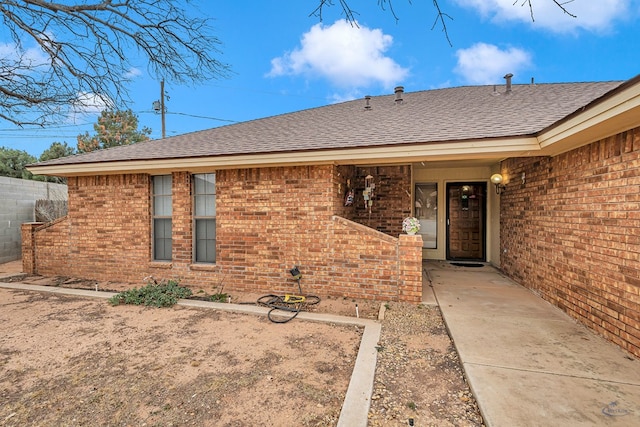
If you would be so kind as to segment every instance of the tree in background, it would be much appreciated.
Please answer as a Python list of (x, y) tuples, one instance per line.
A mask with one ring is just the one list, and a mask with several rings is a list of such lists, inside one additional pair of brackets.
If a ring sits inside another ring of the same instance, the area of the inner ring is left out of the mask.
[(93, 125), (96, 134), (91, 137), (87, 131), (77, 137), (77, 149), (78, 153), (84, 153), (124, 145), (128, 145), (148, 140), (152, 130), (145, 126), (140, 130), (138, 130), (138, 117), (131, 110), (117, 111), (104, 110), (101, 114), (96, 124)]
[(0, 55), (0, 119), (19, 125), (46, 125), (66, 116), (70, 108), (96, 100), (110, 109), (125, 105), (128, 97), (126, 88), (127, 76), (136, 71), (135, 64), (145, 63), (153, 79), (171, 81), (181, 84), (195, 83), (225, 76), (229, 67), (217, 59), (220, 42), (214, 35), (209, 19), (202, 16), (190, 1), (156, 0), (117, 1), (107, 0), (81, 0), (58, 2), (40, 0), (18, 1), (0, 0), (0, 13), (3, 29), (14, 42), (4, 50), (10, 53)]
[[(40, 155), (39, 160), (41, 162), (68, 156), (73, 155), (77, 152), (74, 147), (70, 146), (65, 142), (62, 143), (58, 142), (53, 142), (49, 148), (47, 149)], [(60, 183), (66, 183), (66, 178), (62, 177), (52, 176), (41, 176), (45, 181), (49, 182)], [(37, 176), (33, 178), (37, 180), (40, 176)]]
[[(140, 131), (138, 127), (138, 117), (130, 110), (124, 111), (103, 111), (94, 126), (96, 134), (92, 136), (87, 132), (78, 136), (78, 154), (122, 145), (127, 145), (148, 140), (152, 130), (144, 126)], [(63, 177), (34, 175), (26, 169), (27, 165), (68, 156), (76, 154), (76, 149), (65, 142), (53, 142), (50, 147), (41, 154), (39, 159), (23, 150), (0, 147), (0, 176), (60, 183), (67, 182)]]
[(39, 159), (23, 150), (0, 147), (0, 176), (4, 176), (23, 179), (28, 179), (58, 183), (65, 183), (67, 180), (61, 177), (34, 175), (26, 169), (27, 165), (42, 161), (50, 160), (75, 154), (75, 149), (64, 142), (53, 142), (50, 147), (41, 154)]
[(0, 147), (0, 176), (5, 176), (13, 178), (26, 179), (33, 179), (33, 174), (26, 169), (26, 165), (35, 163), (37, 159), (25, 151), (3, 147)]
[(53, 142), (50, 147), (43, 152), (39, 157), (39, 161), (43, 162), (44, 161), (65, 157), (72, 155), (76, 152), (74, 147), (70, 146), (65, 142), (62, 143), (58, 142)]

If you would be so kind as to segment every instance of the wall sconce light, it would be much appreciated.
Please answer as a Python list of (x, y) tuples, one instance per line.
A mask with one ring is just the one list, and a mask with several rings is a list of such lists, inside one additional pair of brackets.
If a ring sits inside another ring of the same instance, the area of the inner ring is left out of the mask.
[(496, 194), (501, 194), (501, 192), (505, 191), (506, 187), (506, 185), (501, 183), (503, 183), (503, 177), (501, 174), (497, 173), (491, 176), (490, 180), (495, 186), (496, 190)]

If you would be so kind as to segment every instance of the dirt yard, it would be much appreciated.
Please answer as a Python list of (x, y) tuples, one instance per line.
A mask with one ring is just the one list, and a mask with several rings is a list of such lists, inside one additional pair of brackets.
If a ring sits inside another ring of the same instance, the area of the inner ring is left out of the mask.
[[(0, 379), (0, 426), (246, 426), (335, 426), (356, 358), (362, 329), (357, 327), (314, 323), (297, 319), (285, 324), (273, 324), (263, 317), (176, 306), (162, 309), (133, 306), (111, 306), (105, 301), (51, 294), (0, 289), (0, 365), (3, 375)], [(406, 426), (412, 420), (416, 426), (483, 426), (482, 421), (437, 308), (388, 303), (378, 350), (378, 361), (369, 421), (370, 426)], [(356, 303), (360, 317), (377, 318), (380, 303), (327, 298), (312, 310), (354, 316)], [(74, 279), (30, 277), (23, 281), (54, 286), (93, 288), (96, 284)], [(234, 303), (253, 299), (252, 295), (234, 296)]]
[(338, 418), (357, 352), (361, 333), (359, 328), (300, 322), (278, 325), (260, 317), (178, 307), (163, 309), (128, 306), (111, 307), (106, 301), (0, 289), (2, 336), (0, 340), (0, 364), (2, 368), (0, 422), (8, 426), (158, 426), (333, 425)]

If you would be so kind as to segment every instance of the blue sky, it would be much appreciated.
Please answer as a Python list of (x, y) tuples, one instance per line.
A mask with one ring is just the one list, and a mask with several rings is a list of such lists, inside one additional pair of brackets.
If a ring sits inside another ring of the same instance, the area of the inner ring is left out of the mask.
[[(287, 2), (261, 1), (201, 1), (197, 2), (202, 14), (212, 17), (215, 34), (222, 42), (220, 60), (231, 66), (230, 78), (209, 81), (196, 86), (181, 87), (166, 81), (166, 131), (169, 136), (315, 107), (371, 95), (391, 94), (395, 86), (402, 85), (407, 92), (447, 87), (483, 84), (502, 84), (506, 73), (514, 73), (513, 83), (529, 83), (533, 77), (536, 83), (626, 80), (640, 73), (640, 0), (573, 0), (564, 6), (578, 18), (567, 17), (551, 0), (533, 0), (534, 22), (527, 6), (513, 0), (440, 0), (440, 6), (452, 19), (447, 21), (450, 46), (438, 23), (431, 29), (437, 14), (430, 0), (393, 0), (397, 21), (388, 9), (381, 10), (376, 0), (348, 0), (349, 5), (357, 12), (358, 28), (346, 23), (338, 2), (324, 11), (323, 20), (310, 15), (320, 0)], [(99, 112), (91, 111), (43, 129), (19, 129), (6, 122), (0, 122), (0, 146), (24, 150), (37, 157), (56, 140), (76, 147), (76, 135), (88, 131), (92, 133)], [(152, 139), (161, 138), (161, 117), (153, 112), (152, 103), (160, 98), (160, 83), (148, 75), (142, 61), (132, 71), (135, 76), (129, 86), (132, 102), (128, 107), (138, 115), (141, 126), (152, 128)], [(0, 40), (0, 48), (6, 48), (11, 40)]]

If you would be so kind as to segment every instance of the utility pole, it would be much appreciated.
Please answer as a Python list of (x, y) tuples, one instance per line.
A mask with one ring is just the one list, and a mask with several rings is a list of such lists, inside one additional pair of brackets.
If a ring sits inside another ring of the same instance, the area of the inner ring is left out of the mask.
[(153, 101), (152, 106), (155, 112), (161, 114), (162, 139), (166, 138), (165, 117), (165, 100), (164, 83), (163, 79), (160, 84), (160, 101)]
[(165, 102), (164, 83), (164, 79), (162, 79), (160, 84), (160, 88), (161, 96), (160, 100), (161, 108), (161, 116), (162, 134), (162, 138), (164, 139), (166, 135), (165, 120)]

